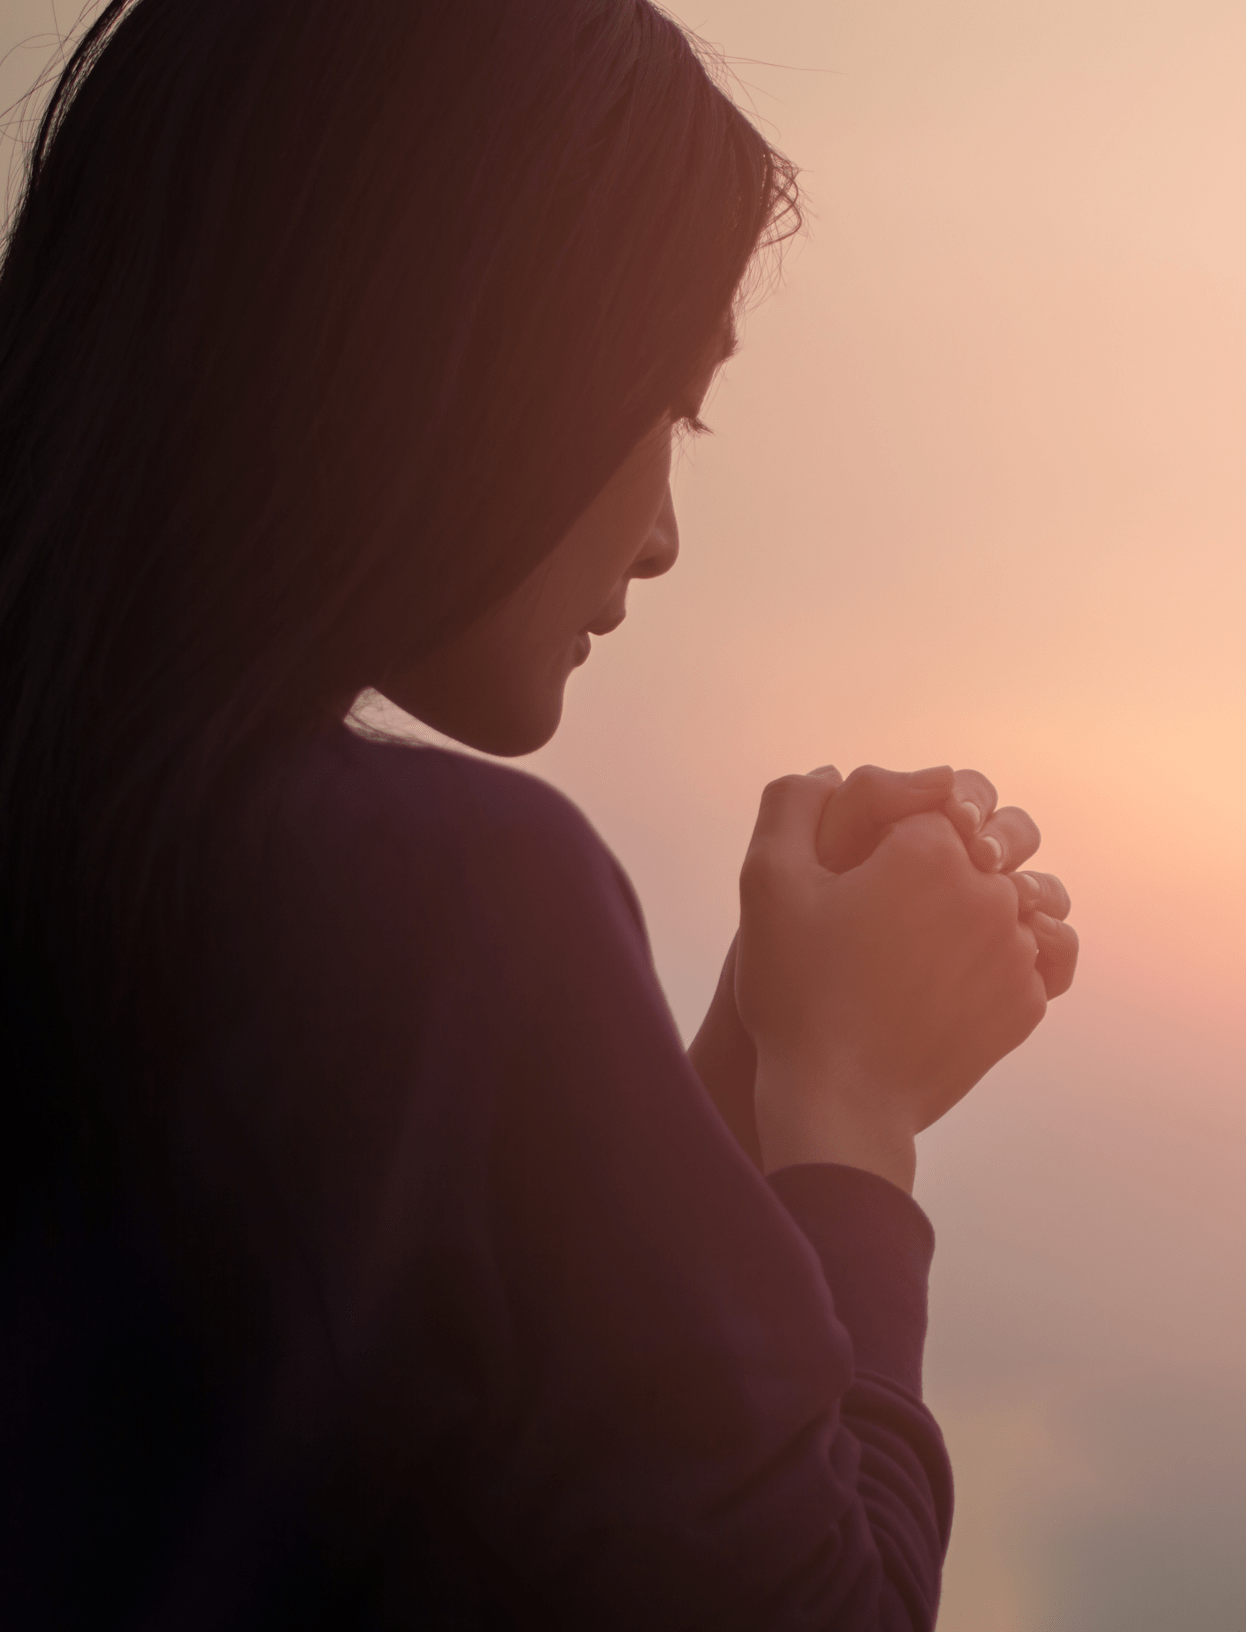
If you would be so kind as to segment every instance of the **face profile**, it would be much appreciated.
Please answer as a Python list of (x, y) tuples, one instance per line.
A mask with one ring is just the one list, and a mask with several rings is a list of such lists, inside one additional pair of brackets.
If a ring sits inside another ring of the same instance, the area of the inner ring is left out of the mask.
[[(559, 724), (567, 678), (590, 656), (592, 637), (608, 635), (625, 620), (628, 583), (661, 576), (674, 566), (680, 543), (670, 483), (674, 422), (667, 415), (639, 443), (539, 566), (504, 600), (453, 642), (377, 687), (391, 700), (434, 728), (478, 750), (509, 757), (532, 752), (550, 739)], [(700, 382), (696, 400), (702, 399), (707, 382)]]
[(680, 535), (670, 485), (673, 445), (681, 426), (704, 432), (699, 415), (717, 372), (737, 348), (734, 318), (730, 315), (719, 323), (687, 389), (636, 444), (550, 552), (511, 594), (450, 643), (375, 683), (375, 689), (423, 723), (475, 749), (509, 758), (531, 753), (549, 741), (560, 723), (565, 686), (573, 670), (589, 660), (593, 637), (611, 634), (626, 619), (628, 583), (662, 576), (676, 564)]

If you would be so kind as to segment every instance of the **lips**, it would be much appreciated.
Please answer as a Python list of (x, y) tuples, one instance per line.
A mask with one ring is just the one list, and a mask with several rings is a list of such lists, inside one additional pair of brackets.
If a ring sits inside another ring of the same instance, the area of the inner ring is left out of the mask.
[(603, 618), (586, 626), (584, 632), (589, 634), (601, 636), (608, 634), (619, 627), (626, 617), (626, 612), (624, 611), (612, 618)]

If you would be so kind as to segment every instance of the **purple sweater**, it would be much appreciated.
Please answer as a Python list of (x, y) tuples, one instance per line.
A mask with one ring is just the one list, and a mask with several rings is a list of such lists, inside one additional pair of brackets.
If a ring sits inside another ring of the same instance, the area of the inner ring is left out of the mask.
[(63, 1570), (95, 1571), (89, 1624), (162, 1628), (524, 1628), (841, 1632), (932, 1627), (951, 1516), (951, 1478), (938, 1429), (919, 1399), (932, 1230), (913, 1200), (876, 1176), (828, 1164), (760, 1176), (734, 1144), (687, 1061), (655, 976), (637, 903), (620, 869), (575, 807), (536, 779), (455, 754), (366, 743), (341, 730), (325, 737), (255, 801), (239, 829), (232, 887), (220, 893), (219, 957), (204, 1054), (178, 1085), (162, 1180), (109, 1232), (65, 1229), (10, 1298), (22, 1337), (13, 1377), (29, 1404), (15, 1450), (27, 1482), (0, 1588), (15, 1606), (75, 1602)]

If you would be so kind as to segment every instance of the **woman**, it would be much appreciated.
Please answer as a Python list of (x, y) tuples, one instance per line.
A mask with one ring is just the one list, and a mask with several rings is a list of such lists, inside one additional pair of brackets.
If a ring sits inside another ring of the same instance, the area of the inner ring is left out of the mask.
[(366, 741), (341, 722), (369, 685), (460, 741), (502, 756), (533, 749), (556, 729), (567, 674), (623, 616), (628, 581), (673, 565), (670, 444), (733, 342), (732, 312), (753, 257), (794, 222), (794, 173), (715, 87), (678, 29), (643, 0), (136, 0), (108, 5), (65, 70), (39, 134), (0, 281), (0, 875), (8, 1137), (5, 1181), (5, 1625), (168, 1627), (372, 1626), (897, 1627), (933, 1624), (951, 1493), (939, 1432), (919, 1401), (930, 1228), (910, 1199), (914, 1136), (1028, 1033), (1073, 970), (1059, 882), (1013, 871), (1038, 835), (972, 773), (790, 777), (767, 790), (742, 878), (742, 929), (690, 1065), (662, 1002), (629, 886), (578, 812), (534, 780), (468, 757)]

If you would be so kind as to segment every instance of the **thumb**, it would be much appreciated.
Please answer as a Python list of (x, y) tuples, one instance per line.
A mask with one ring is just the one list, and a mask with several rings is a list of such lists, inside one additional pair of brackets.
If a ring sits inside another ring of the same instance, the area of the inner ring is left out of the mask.
[(814, 768), (807, 774), (827, 779), (836, 789), (842, 786), (844, 779), (837, 769), (832, 763)]
[(1038, 949), (1036, 968), (1042, 979), (1049, 999), (1063, 994), (1072, 986), (1078, 959), (1079, 943), (1076, 931), (1069, 925), (1040, 911), (1034, 911), (1024, 920), (1032, 929)]
[(866, 860), (891, 825), (909, 815), (937, 809), (947, 800), (953, 784), (953, 770), (946, 766), (910, 773), (894, 772), (869, 765), (855, 769), (826, 805), (817, 833), (817, 855), (823, 866), (834, 872), (844, 872)]
[(745, 865), (762, 860), (788, 866), (818, 863), (816, 837), (826, 804), (835, 792), (839, 774), (828, 768), (805, 776), (787, 775), (769, 783), (763, 791), (758, 814)]

